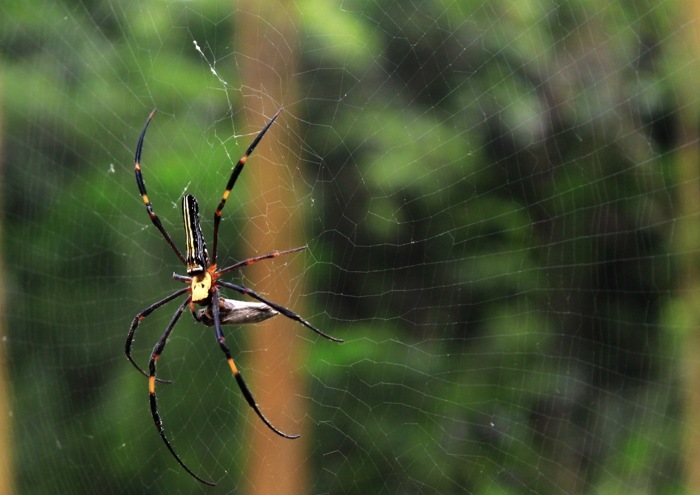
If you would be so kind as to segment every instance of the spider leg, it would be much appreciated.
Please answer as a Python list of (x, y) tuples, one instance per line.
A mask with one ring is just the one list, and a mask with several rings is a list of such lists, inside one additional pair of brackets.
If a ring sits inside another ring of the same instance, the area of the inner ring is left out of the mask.
[(246, 294), (255, 299), (268, 305), (286, 317), (302, 324), (324, 338), (336, 342), (343, 342), (343, 340), (329, 335), (316, 328), (297, 314), (286, 308), (263, 297), (251, 289), (231, 283), (218, 280), (217, 284), (236, 291), (242, 294)]
[(282, 109), (280, 108), (259, 133), (250, 145), (245, 153), (233, 168), (224, 193), (215, 213), (213, 233), (213, 244), (211, 264), (215, 265), (217, 258), (218, 232), (219, 225), (221, 218), (222, 211), (231, 191), (235, 184), (249, 156), (254, 150), (270, 127), (281, 113)]
[(135, 176), (139, 192), (145, 205), (148, 214), (152, 222), (160, 232), (184, 265), (186, 262), (184, 257), (171, 238), (163, 226), (158, 216), (156, 215), (148, 198), (146, 188), (141, 171), (140, 164), (143, 144), (146, 132), (149, 124), (156, 112), (156, 108), (149, 114), (139, 138), (135, 155), (134, 164)]
[(200, 477), (193, 472), (175, 452), (166, 435), (158, 409), (156, 395), (156, 363), (163, 351), (170, 334), (183, 312), (185, 308), (190, 302), (191, 296), (188, 296), (178, 308), (172, 318), (161, 337), (154, 347), (149, 362), (149, 394), (151, 411), (154, 423), (163, 441), (168, 449), (180, 465), (194, 478), (204, 484), (211, 486), (215, 486), (215, 484)]
[(217, 271), (217, 277), (244, 266), (247, 266), (260, 261), (277, 257), (283, 255), (290, 254), (296, 252), (301, 251), (307, 248), (307, 246), (302, 246), (295, 248), (291, 249), (282, 251), (276, 251), (263, 255), (246, 259), (229, 266)]
[[(127, 337), (125, 345), (125, 354), (127, 358), (137, 370), (139, 370), (144, 376), (148, 377), (150, 375), (138, 365), (131, 356), (131, 350), (135, 332), (140, 322), (148, 316), (155, 310), (166, 304), (189, 290), (189, 287), (176, 291), (176, 292), (153, 304), (136, 315), (131, 324)], [(168, 383), (172, 383), (170, 380), (158, 379), (159, 382)]]
[(214, 288), (212, 292), (212, 299), (211, 306), (217, 340), (226, 357), (227, 361), (241, 391), (250, 406), (264, 423), (273, 431), (284, 438), (293, 439), (299, 438), (300, 435), (289, 435), (276, 428), (261, 412), (253, 396), (242, 377), (231, 355), (230, 351), (225, 343), (225, 339), (221, 327), (218, 300), (219, 296), (218, 289)]

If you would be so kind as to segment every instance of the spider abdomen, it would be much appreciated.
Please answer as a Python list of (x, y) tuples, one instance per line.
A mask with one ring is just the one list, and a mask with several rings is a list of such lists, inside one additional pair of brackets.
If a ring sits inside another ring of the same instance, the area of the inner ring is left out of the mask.
[(199, 216), (198, 203), (194, 196), (188, 194), (183, 197), (182, 204), (182, 213), (184, 226), (186, 237), (186, 270), (189, 275), (195, 275), (204, 273), (209, 265), (209, 261), (208, 254), (199, 221)]

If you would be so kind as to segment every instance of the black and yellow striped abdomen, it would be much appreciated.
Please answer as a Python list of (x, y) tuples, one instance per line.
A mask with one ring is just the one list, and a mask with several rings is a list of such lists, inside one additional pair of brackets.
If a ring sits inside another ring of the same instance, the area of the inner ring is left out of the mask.
[(199, 221), (199, 214), (198, 203), (194, 196), (188, 194), (183, 197), (182, 204), (182, 213), (186, 239), (186, 270), (189, 275), (195, 275), (203, 273), (207, 270), (209, 263), (209, 258)]

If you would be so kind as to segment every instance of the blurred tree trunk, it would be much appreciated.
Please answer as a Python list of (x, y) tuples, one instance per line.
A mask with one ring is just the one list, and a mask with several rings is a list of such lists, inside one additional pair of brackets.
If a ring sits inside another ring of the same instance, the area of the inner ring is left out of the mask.
[[(700, 348), (700, 157), (698, 125), (698, 105), (681, 104), (680, 119), (680, 142), (678, 148), (678, 214), (679, 224), (676, 244), (679, 255), (679, 272), (681, 276), (681, 322), (683, 329), (681, 348), (684, 353), (685, 405), (685, 428), (684, 432), (687, 486), (689, 493), (700, 493), (700, 358), (698, 352)], [(700, 20), (700, 3), (692, 0), (684, 0), (683, 18), (678, 20), (681, 25), (675, 61), (683, 74), (678, 86), (678, 102), (696, 102), (698, 66), (700, 58), (700, 34), (698, 24)]]
[[(10, 432), (10, 420), (11, 416), (10, 393), (8, 378), (6, 351), (6, 339), (4, 338), (7, 334), (6, 321), (6, 295), (5, 291), (6, 283), (6, 275), (4, 263), (3, 232), (4, 218), (0, 212), (0, 336), (4, 337), (0, 343), (0, 494), (13, 494), (12, 459), (12, 454)], [(0, 104), (0, 178), (2, 176), (4, 162), (3, 157), (2, 129), (3, 123), (2, 107)], [(0, 85), (0, 97), (3, 89)], [(1, 179), (0, 185), (5, 183)]]
[[(247, 0), (236, 5), (236, 40), (247, 132), (256, 133), (285, 101), (297, 101), (293, 78), (295, 73), (296, 47), (295, 5), (290, 1), (262, 2)], [(267, 133), (244, 174), (252, 203), (248, 213), (249, 221), (245, 237), (249, 256), (305, 245), (299, 215), (289, 213), (300, 211), (293, 184), (300, 167), (288, 136), (297, 134), (291, 128), (296, 120), (287, 108)], [(308, 332), (305, 328), (286, 318), (279, 316), (255, 326), (251, 357), (245, 370), (246, 376), (253, 376), (251, 386), (263, 413), (280, 429), (290, 434), (303, 433), (301, 421), (306, 415), (307, 386), (298, 372), (301, 355), (299, 332)], [(246, 473), (249, 493), (276, 494), (309, 494), (307, 467), (307, 436), (294, 440), (283, 439), (272, 432), (257, 418), (251, 415), (252, 440), (247, 450), (248, 462)], [(282, 305), (289, 305), (295, 312), (303, 314), (299, 299), (293, 296), (301, 289), (296, 283), (300, 278), (301, 254), (255, 265), (246, 269), (246, 275), (256, 289)]]

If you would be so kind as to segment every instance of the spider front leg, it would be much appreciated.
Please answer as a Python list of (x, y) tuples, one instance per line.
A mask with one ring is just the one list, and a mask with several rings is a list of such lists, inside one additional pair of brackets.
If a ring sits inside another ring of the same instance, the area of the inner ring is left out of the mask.
[(252, 394), (248, 388), (231, 355), (230, 351), (225, 343), (225, 339), (221, 327), (219, 308), (219, 291), (215, 286), (212, 291), (211, 302), (211, 308), (217, 340), (221, 349), (225, 354), (227, 361), (240, 389), (249, 405), (256, 413), (263, 422), (273, 431), (284, 438), (293, 439), (299, 438), (301, 435), (289, 435), (276, 428), (261, 412)]
[(222, 211), (225, 205), (230, 193), (234, 186), (248, 158), (253, 152), (265, 134), (275, 121), (283, 109), (280, 108), (257, 135), (244, 154), (233, 168), (221, 200), (215, 212), (214, 220), (213, 237), (212, 264), (216, 265), (217, 261), (218, 234), (219, 224), (221, 220)]
[(155, 108), (148, 116), (138, 140), (134, 161), (134, 166), (135, 178), (139, 192), (148, 214), (153, 224), (157, 228), (183, 264), (187, 264), (184, 257), (167, 232), (159, 218), (153, 209), (152, 204), (149, 199), (141, 170), (141, 158), (143, 145), (147, 129), (156, 112)]
[(190, 302), (192, 296), (188, 296), (178, 308), (161, 337), (154, 347), (149, 362), (149, 384), (148, 382), (150, 405), (153, 421), (160, 435), (166, 446), (178, 463), (195, 479), (204, 484), (211, 486), (216, 486), (213, 482), (205, 480), (194, 473), (175, 452), (165, 433), (162, 421), (158, 410), (156, 394), (156, 364), (165, 347), (168, 337), (185, 309)]

